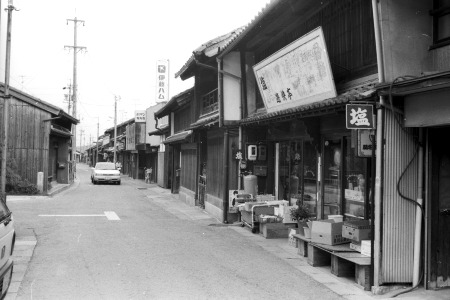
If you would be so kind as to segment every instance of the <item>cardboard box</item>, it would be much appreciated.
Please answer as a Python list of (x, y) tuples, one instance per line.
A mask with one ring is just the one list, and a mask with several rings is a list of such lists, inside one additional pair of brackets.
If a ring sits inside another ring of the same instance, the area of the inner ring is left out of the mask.
[(371, 257), (371, 240), (365, 240), (361, 241), (361, 254), (367, 256)]
[(350, 249), (357, 250), (355, 251), (361, 252), (361, 243), (359, 242), (352, 241), (349, 245)]
[(266, 239), (281, 238), (288, 238), (289, 236), (290, 229), (292, 229), (294, 225), (293, 224), (273, 223), (261, 223), (259, 224), (260, 228), (260, 232)]
[(342, 232), (343, 222), (336, 222), (333, 220), (323, 220), (319, 221), (312, 221), (311, 238), (311, 242), (316, 243), (331, 245), (342, 244), (350, 241), (342, 236)]
[(359, 221), (348, 221), (344, 222), (342, 233), (342, 236), (351, 240), (359, 242), (363, 240), (367, 240), (371, 238), (371, 228), (372, 228), (369, 220), (361, 220)]
[(290, 209), (294, 207), (295, 206), (281, 206), (279, 207), (280, 211), (280, 216), (282, 217), (283, 221), (283, 223), (287, 223), (296, 224), (297, 222), (296, 220), (292, 220), (290, 213)]

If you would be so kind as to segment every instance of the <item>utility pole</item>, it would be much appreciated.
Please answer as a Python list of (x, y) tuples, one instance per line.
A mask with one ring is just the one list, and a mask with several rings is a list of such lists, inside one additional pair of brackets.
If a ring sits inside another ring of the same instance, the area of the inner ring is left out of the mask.
[[(99, 119), (98, 117), (97, 129), (97, 133), (96, 148), (96, 153), (95, 164), (99, 161), (98, 160), (98, 148), (99, 132)], [(94, 164), (94, 168), (95, 166)]]
[[(74, 22), (74, 46), (64, 46), (65, 48), (69, 48), (73, 50), (74, 55), (73, 62), (73, 74), (72, 97), (72, 104), (73, 102), (72, 117), (77, 118), (76, 112), (77, 106), (77, 51), (86, 49), (86, 47), (82, 47), (77, 45), (77, 31), (78, 23), (82, 23), (84, 25), (84, 20), (79, 20), (75, 17), (74, 19), (67, 19), (67, 25), (69, 21)], [(73, 168), (74, 174), (74, 178), (76, 173), (76, 158), (75, 160), (76, 152), (76, 126), (74, 123), (73, 128), (72, 151)]]
[(6, 202), (6, 176), (7, 154), (8, 142), (9, 108), (9, 97), (10, 99), (9, 91), (10, 69), (11, 40), (12, 13), (15, 8), (13, 5), (13, 1), (9, 0), (7, 9), (8, 13), (7, 28), (6, 53), (5, 64), (5, 89), (3, 99), (4, 99), (3, 108), (3, 133), (4, 131), (3, 140), (3, 144), (1, 164), (1, 187), (0, 189), (1, 195), (5, 195), (4, 201)]
[[(92, 133), (90, 134), (89, 143), (89, 148), (91, 151), (91, 153), (93, 153), (92, 144)], [(90, 156), (89, 158), (89, 165), (92, 166), (93, 166), (93, 154), (92, 157), (92, 162)]]
[(83, 129), (80, 129), (80, 154), (82, 150), (82, 138), (84, 131)]
[(114, 158), (113, 160), (115, 164), (116, 162), (116, 153), (117, 135), (117, 105), (118, 97), (120, 100), (120, 95), (119, 97), (115, 96), (115, 105), (114, 122)]

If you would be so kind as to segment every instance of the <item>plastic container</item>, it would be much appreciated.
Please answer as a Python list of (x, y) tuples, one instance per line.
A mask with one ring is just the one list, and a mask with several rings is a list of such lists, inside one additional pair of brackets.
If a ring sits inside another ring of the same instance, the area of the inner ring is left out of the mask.
[(244, 176), (244, 192), (247, 194), (251, 194), (253, 198), (256, 198), (257, 194), (257, 176), (251, 174), (249, 175)]

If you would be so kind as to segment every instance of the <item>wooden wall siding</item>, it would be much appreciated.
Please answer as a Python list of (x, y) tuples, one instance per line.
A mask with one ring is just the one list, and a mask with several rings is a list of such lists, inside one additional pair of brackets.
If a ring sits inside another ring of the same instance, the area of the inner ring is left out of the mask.
[(220, 198), (224, 195), (223, 182), (224, 171), (223, 160), (223, 136), (211, 137), (208, 134), (208, 143), (207, 174), (207, 193)]
[(445, 71), (449, 71), (450, 69), (450, 46), (446, 46), (444, 47), (438, 48), (431, 51), (430, 52), (432, 56), (433, 66), (433, 70)]
[(197, 151), (193, 149), (186, 149), (182, 151), (181, 180), (181, 186), (182, 186), (192, 191), (196, 191), (197, 167)]
[[(321, 25), (323, 30), (335, 82), (339, 82), (349, 80), (376, 72), (376, 54), (374, 33), (371, 1), (349, 0), (340, 0), (331, 2), (323, 9), (314, 14), (305, 21), (301, 17), (297, 26), (290, 33), (286, 34), (260, 53), (256, 53), (256, 61), (258, 62), (285, 46), (306, 34)], [(365, 67), (370, 67), (370, 70), (363, 71)]]
[(188, 106), (176, 112), (174, 118), (174, 133), (180, 132), (184, 130), (189, 127), (192, 122), (193, 124), (190, 111), (190, 106)]
[[(11, 97), (9, 106), (8, 149), (8, 158), (12, 158), (16, 161), (19, 175), (26, 179), (30, 182), (35, 184), (37, 179), (37, 172), (44, 172), (44, 178), (47, 178), (49, 146), (50, 122), (42, 122), (46, 119), (51, 118), (51, 114)], [(3, 123), (3, 103), (0, 101), (0, 119)], [(44, 190), (47, 191), (47, 183), (44, 179)]]
[[(403, 171), (414, 156), (416, 149), (416, 144), (412, 135), (415, 133), (412, 129), (402, 129), (389, 110), (386, 110), (386, 119), (385, 138), (386, 142), (385, 151), (383, 184), (382, 227), (382, 279), (383, 283), (400, 283), (412, 281), (413, 253), (415, 214), (416, 209), (414, 205), (408, 201), (400, 197), (397, 191), (397, 183)], [(417, 177), (418, 169), (416, 156), (414, 161), (408, 169), (400, 184), (401, 193), (412, 199), (417, 199)]]

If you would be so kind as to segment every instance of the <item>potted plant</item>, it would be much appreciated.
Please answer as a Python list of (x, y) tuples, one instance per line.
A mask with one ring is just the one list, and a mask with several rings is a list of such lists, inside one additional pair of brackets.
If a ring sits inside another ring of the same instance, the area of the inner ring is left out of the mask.
[(310, 219), (311, 215), (308, 205), (302, 203), (298, 201), (296, 206), (292, 207), (290, 210), (290, 216), (293, 220), (297, 221), (299, 230), (299, 234), (304, 235), (304, 227), (308, 227), (307, 223)]

